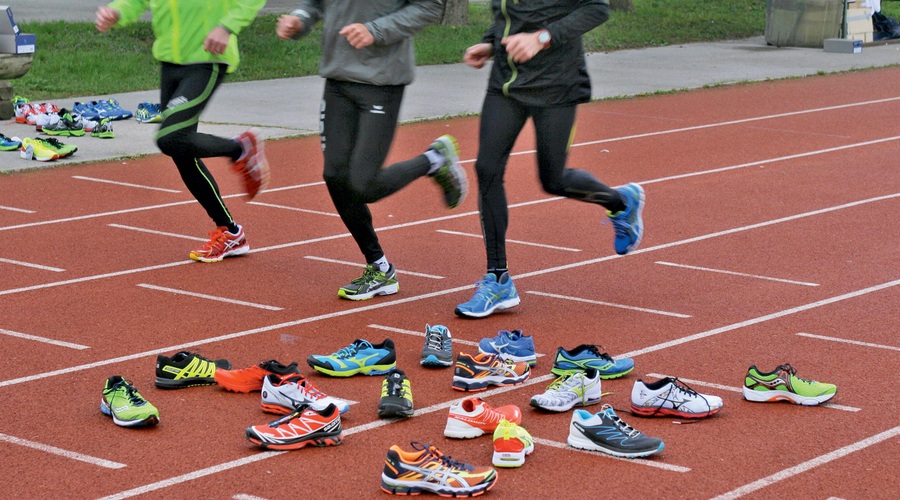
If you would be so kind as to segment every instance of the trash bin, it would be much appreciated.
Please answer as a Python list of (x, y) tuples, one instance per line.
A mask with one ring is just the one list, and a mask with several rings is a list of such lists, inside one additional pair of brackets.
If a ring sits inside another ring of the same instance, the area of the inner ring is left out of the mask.
[(826, 39), (840, 37), (844, 8), (844, 0), (767, 0), (766, 7), (766, 16), (765, 39), (767, 44), (776, 46), (822, 48)]

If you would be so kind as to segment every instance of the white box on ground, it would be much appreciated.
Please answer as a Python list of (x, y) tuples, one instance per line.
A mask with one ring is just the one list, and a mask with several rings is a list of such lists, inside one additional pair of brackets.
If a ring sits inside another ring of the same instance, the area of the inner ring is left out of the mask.
[(6, 14), (4, 15), (0, 14), (0, 34), (19, 34), (19, 29), (16, 23), (15, 23), (11, 7), (4, 5), (0, 5), (0, 10)]
[(15, 54), (26, 54), (35, 52), (36, 38), (36, 34), (2, 34), (0, 37), (0, 53)]
[(856, 54), (862, 52), (863, 44), (862, 40), (852, 40), (846, 39), (833, 38), (829, 39), (825, 39), (823, 47), (825, 52), (836, 53), (843, 53)]

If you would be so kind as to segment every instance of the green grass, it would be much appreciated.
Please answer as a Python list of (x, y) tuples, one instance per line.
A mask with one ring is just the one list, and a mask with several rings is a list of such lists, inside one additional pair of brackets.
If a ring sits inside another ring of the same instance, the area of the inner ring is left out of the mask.
[[(143, 22), (102, 34), (97, 33), (92, 23), (21, 23), (22, 31), (37, 34), (37, 50), (31, 70), (23, 77), (13, 81), (15, 93), (33, 99), (63, 98), (157, 89), (158, 85), (158, 64), (151, 55), (153, 36), (149, 23)], [(736, 39), (762, 35), (765, 30), (765, 0), (634, 0), (635, 10), (633, 14), (614, 12), (610, 20), (584, 36), (585, 49), (589, 51), (606, 51), (704, 41)], [(232, 82), (315, 75), (320, 54), (319, 42), (320, 26), (305, 39), (295, 42), (282, 41), (273, 34), (277, 15), (262, 15), (240, 35), (242, 66), (227, 80)], [(478, 42), (490, 22), (489, 3), (470, 3), (470, 17), (468, 26), (429, 26), (415, 38), (418, 65), (459, 63), (466, 47)], [(900, 19), (900, 0), (884, 0), (881, 11), (892, 17)]]

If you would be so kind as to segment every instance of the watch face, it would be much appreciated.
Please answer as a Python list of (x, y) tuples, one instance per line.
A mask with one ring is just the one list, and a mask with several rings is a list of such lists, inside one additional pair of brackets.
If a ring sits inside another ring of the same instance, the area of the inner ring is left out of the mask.
[(551, 39), (549, 32), (545, 31), (541, 31), (538, 35), (538, 39), (541, 44), (547, 45), (550, 41), (550, 37)]

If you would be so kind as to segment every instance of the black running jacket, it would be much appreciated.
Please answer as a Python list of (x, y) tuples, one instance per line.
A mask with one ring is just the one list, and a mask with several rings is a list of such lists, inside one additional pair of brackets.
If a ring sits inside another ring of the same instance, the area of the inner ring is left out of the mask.
[[(582, 35), (605, 22), (609, 17), (609, 0), (492, 0), (493, 23), (482, 39), (482, 43), (490, 43), (494, 48), (494, 62), (488, 86), (488, 93), (500, 93), (526, 105), (549, 107), (587, 102), (591, 97), (591, 86), (582, 45)], [(550, 46), (536, 54), (534, 58), (524, 63), (514, 63), (501, 43), (504, 36), (520, 33), (535, 32), (546, 28), (551, 34)]]

